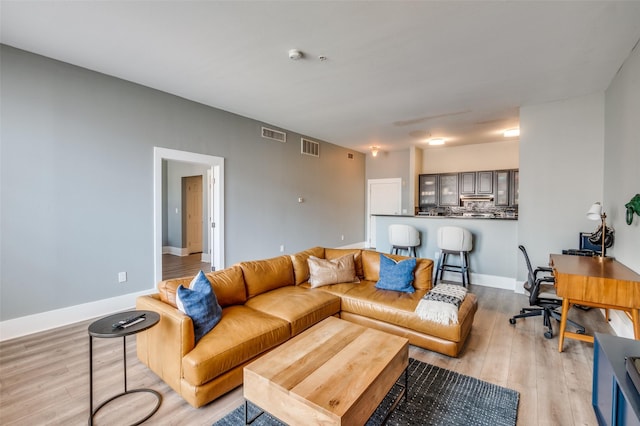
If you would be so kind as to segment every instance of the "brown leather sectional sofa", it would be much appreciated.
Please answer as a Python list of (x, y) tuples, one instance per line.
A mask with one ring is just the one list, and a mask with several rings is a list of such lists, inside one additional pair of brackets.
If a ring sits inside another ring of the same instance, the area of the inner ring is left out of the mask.
[[(159, 282), (157, 294), (138, 297), (136, 308), (158, 312), (161, 316), (160, 323), (145, 332), (137, 334), (137, 353), (140, 360), (159, 376), (194, 407), (200, 407), (242, 384), (243, 367), (256, 358), (327, 317), (334, 315), (346, 320), (408, 338), (411, 344), (451, 356), (458, 356), (470, 331), (477, 305), (476, 295), (468, 294), (459, 309), (459, 324), (443, 325), (420, 319), (414, 312), (419, 301), (432, 286), (433, 261), (429, 259), (418, 259), (414, 274), (415, 292), (411, 294), (377, 289), (380, 261), (378, 252), (358, 249), (334, 249), (318, 247), (292, 255), (285, 255), (271, 259), (243, 262), (220, 271), (206, 274), (223, 309), (221, 321), (195, 345), (192, 319), (176, 309), (175, 292), (180, 283), (187, 287), (192, 277)], [(310, 255), (326, 259), (336, 259), (350, 253), (354, 254), (356, 273), (361, 281), (357, 283), (343, 283), (310, 288), (307, 259)], [(387, 255), (397, 260), (407, 257)]]

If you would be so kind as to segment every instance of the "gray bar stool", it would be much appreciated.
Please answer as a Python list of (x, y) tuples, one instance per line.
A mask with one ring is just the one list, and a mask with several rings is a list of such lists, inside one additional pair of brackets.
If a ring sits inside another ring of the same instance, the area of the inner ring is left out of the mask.
[(399, 254), (399, 250), (407, 250), (410, 257), (413, 251), (413, 257), (417, 257), (416, 248), (421, 244), (419, 231), (415, 228), (413, 226), (400, 224), (394, 224), (389, 226), (389, 241), (391, 245), (390, 254)]
[[(469, 253), (472, 249), (472, 236), (471, 232), (464, 228), (451, 226), (445, 226), (438, 229), (437, 242), (440, 252), (436, 272), (436, 283), (443, 278), (444, 271), (457, 272), (462, 273), (462, 285), (466, 287), (470, 282), (469, 261)], [(447, 257), (452, 254), (460, 256), (460, 265), (447, 263)]]

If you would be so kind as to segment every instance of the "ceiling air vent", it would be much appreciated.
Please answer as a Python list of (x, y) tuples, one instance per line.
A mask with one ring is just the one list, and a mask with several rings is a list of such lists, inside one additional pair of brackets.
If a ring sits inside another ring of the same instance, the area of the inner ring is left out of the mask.
[(310, 156), (319, 157), (319, 143), (314, 141), (309, 140), (304, 138), (301, 138), (301, 154), (310, 155)]
[(276, 130), (267, 128), (266, 127), (262, 127), (262, 137), (265, 138), (274, 140), (285, 143), (286, 141), (286, 133), (281, 131)]

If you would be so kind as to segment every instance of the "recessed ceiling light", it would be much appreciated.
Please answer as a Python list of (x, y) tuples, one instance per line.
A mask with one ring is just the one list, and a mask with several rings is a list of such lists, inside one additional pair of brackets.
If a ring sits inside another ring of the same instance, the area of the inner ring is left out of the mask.
[(519, 128), (514, 128), (516, 129), (508, 129), (503, 132), (504, 137), (515, 137), (520, 135), (520, 131)]
[(443, 138), (432, 138), (434, 139), (430, 139), (428, 142), (429, 145), (444, 145), (445, 143), (445, 139)]

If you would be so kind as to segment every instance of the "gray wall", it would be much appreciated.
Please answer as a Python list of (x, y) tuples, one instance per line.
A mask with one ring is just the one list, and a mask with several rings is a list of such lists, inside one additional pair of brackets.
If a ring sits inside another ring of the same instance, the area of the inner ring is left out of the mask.
[(636, 194), (640, 193), (640, 47), (637, 45), (605, 93), (605, 139), (604, 162), (604, 209), (607, 214), (607, 223), (615, 229), (615, 243), (610, 252), (618, 260), (634, 270), (640, 273), (640, 217), (635, 215), (631, 226), (627, 225), (625, 219), (626, 212), (624, 205)]
[[(153, 243), (153, 146), (225, 157), (225, 210), (226, 260), (228, 265), (243, 260), (278, 256), (281, 243), (288, 254), (316, 245), (335, 246), (364, 241), (365, 155), (354, 152), (354, 159), (348, 159), (348, 150), (322, 141), (319, 158), (300, 155), (300, 136), (289, 131), (287, 144), (260, 138), (262, 123), (118, 79), (4, 46), (0, 47), (0, 88), (2, 97), (0, 163), (1, 167), (0, 320), (5, 320), (150, 289), (154, 284)], [(117, 282), (118, 271), (128, 272), (128, 283)], [(297, 197), (307, 200), (299, 205)]]
[[(586, 212), (593, 203), (602, 200), (603, 182), (604, 116), (604, 93), (597, 93), (592, 95), (539, 105), (522, 107), (520, 111), (520, 183), (518, 241), (526, 247), (533, 265), (548, 265), (550, 253), (561, 253), (562, 249), (578, 248), (579, 232), (593, 232), (599, 223), (586, 219)], [(518, 278), (523, 282), (526, 277), (526, 265), (520, 255)]]
[[(558, 253), (562, 248), (577, 248), (579, 231), (593, 232), (600, 224), (586, 219), (586, 212), (593, 202), (601, 201), (607, 214), (607, 224), (615, 229), (615, 245), (607, 252), (635, 271), (640, 273), (640, 221), (637, 217), (631, 226), (626, 225), (624, 205), (634, 195), (640, 192), (640, 120), (640, 55), (637, 45), (605, 92), (557, 102), (521, 108), (520, 179), (519, 242), (528, 246), (534, 264), (547, 264), (549, 253)], [(524, 280), (525, 263), (521, 262), (519, 268), (519, 278)]]

